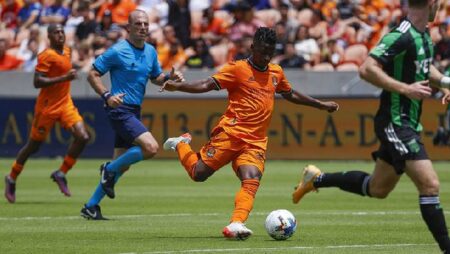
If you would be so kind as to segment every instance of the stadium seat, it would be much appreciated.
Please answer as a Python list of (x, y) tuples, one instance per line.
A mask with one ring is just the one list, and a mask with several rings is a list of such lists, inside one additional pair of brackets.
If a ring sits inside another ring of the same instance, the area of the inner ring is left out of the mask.
[(224, 64), (227, 63), (228, 59), (228, 49), (229, 51), (227, 44), (221, 43), (223, 44), (220, 44), (210, 47), (209, 51), (214, 60), (216, 66), (219, 66)]

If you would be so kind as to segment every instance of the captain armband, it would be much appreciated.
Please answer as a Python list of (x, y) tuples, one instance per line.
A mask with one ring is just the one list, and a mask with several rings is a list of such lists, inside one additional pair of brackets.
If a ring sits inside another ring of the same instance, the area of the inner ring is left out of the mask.
[(441, 79), (440, 83), (440, 86), (443, 88), (450, 88), (450, 77), (445, 76)]

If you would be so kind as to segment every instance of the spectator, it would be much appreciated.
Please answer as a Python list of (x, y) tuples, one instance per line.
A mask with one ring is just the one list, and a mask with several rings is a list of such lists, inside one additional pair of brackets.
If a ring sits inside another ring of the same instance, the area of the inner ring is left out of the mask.
[(170, 44), (169, 50), (167, 54), (165, 56), (167, 57), (159, 57), (160, 61), (161, 67), (164, 70), (170, 70), (172, 67), (176, 69), (179, 69), (183, 67), (187, 57), (181, 44), (177, 39), (175, 42)]
[(15, 29), (17, 25), (17, 17), (20, 10), (20, 6), (16, 0), (6, 0), (5, 2), (5, 6), (1, 8), (1, 16), (0, 14), (1, 19), (0, 30), (3, 28)]
[(295, 17), (290, 17), (289, 14), (289, 5), (282, 3), (281, 5), (280, 3), (279, 11), (281, 16), (281, 20), (278, 22), (284, 25), (288, 38), (289, 42), (295, 39), (295, 35), (299, 25), (299, 23)]
[(339, 12), (339, 17), (340, 15), (341, 19), (347, 19), (351, 18), (355, 16), (356, 8), (355, 4), (350, 0), (339, 0), (339, 1), (336, 7)]
[(448, 32), (447, 33), (448, 25), (449, 24), (443, 23), (439, 26), (439, 33), (441, 37), (441, 39), (436, 43), (435, 50), (435, 55), (436, 65), (440, 70), (444, 71), (444, 68), (448, 66), (450, 63), (450, 36)]
[(284, 68), (298, 68), (307, 69), (309, 68), (309, 64), (307, 60), (306, 60), (301, 56), (296, 55), (295, 48), (293, 43), (287, 43), (285, 47), (285, 54), (284, 54), (282, 59), (279, 63), (280, 66)]
[(329, 39), (321, 52), (321, 62), (325, 62), (329, 63), (335, 67), (340, 64), (343, 60), (344, 54), (344, 49), (338, 44), (336, 40), (332, 39)]
[(189, 0), (168, 0), (169, 10), (168, 21), (168, 25), (171, 25), (175, 30), (176, 36), (184, 49), (190, 46), (191, 16), (189, 6)]
[(241, 39), (239, 39), (235, 41), (236, 53), (234, 56), (234, 60), (236, 61), (238, 60), (247, 59), (251, 54), (251, 47), (253, 40), (251, 36), (246, 36)]
[(105, 14), (108, 10), (111, 14), (113, 24), (114, 23), (115, 23), (120, 26), (124, 27), (128, 22), (128, 17), (131, 12), (136, 9), (136, 4), (131, 0), (107, 0), (106, 2), (102, 4), (98, 13), (97, 20), (97, 22), (101, 22), (102, 19)]
[(295, 50), (297, 55), (301, 56), (306, 60), (313, 65), (319, 63), (320, 61), (320, 52), (319, 47), (316, 41), (309, 36), (309, 32), (308, 28), (302, 25), (298, 28), (295, 41)]
[(85, 41), (83, 41), (79, 46), (77, 50), (75, 52), (74, 51), (72, 64), (74, 69), (84, 72), (88, 72), (92, 67), (92, 63), (94, 62), (93, 51), (91, 46), (89, 42)]
[(63, 6), (63, 0), (54, 0), (53, 4), (43, 9), (42, 14), (41, 12), (40, 22), (41, 24), (48, 25), (52, 23), (58, 23), (64, 25), (66, 22), (70, 14), (70, 10), (67, 8)]
[(39, 17), (42, 10), (42, 5), (38, 2), (35, 0), (24, 0), (24, 5), (20, 10), (18, 14), (17, 20), (19, 31), (22, 31), (28, 28), (32, 25), (34, 24), (38, 24), (39, 20)]
[(283, 22), (278, 22), (275, 26), (275, 30), (277, 37), (277, 41), (275, 45), (275, 56), (283, 55), (285, 52), (285, 46), (288, 41), (289, 41), (289, 37), (287, 31), (287, 30)]
[(199, 32), (197, 33), (201, 34), (202, 38), (203, 38), (212, 42), (212, 44), (216, 44), (220, 39), (228, 33), (228, 24), (223, 20), (217, 17), (215, 17), (214, 10), (211, 6), (210, 8), (204, 9), (202, 14), (202, 18), (199, 29)]
[(232, 41), (248, 36), (252, 37), (256, 33), (257, 28), (266, 26), (263, 22), (255, 18), (253, 11), (250, 5), (247, 2), (243, 1), (237, 4), (234, 8), (233, 15), (234, 13), (235, 22), (230, 28), (230, 36), (229, 36)]
[(306, 9), (311, 9), (312, 5), (313, 5), (313, 1), (311, 0), (290, 0), (290, 2), (293, 6), (295, 10), (300, 11)]
[(102, 16), (101, 20), (96, 29), (95, 33), (105, 38), (106, 38), (108, 33), (111, 31), (121, 31), (121, 29), (117, 24), (113, 23), (112, 18), (112, 13), (108, 10), (106, 10)]
[(21, 66), (23, 61), (19, 59), (14, 56), (7, 53), (8, 45), (6, 39), (4, 39), (0, 38), (0, 71), (5, 71), (19, 69)]
[[(36, 60), (35, 64), (36, 63), (37, 64), (37, 59), (33, 59), (38, 55), (35, 54), (42, 52), (46, 47), (46, 43), (41, 37), (39, 26), (38, 24), (34, 24), (30, 27), (29, 31), (29, 35), (25, 39), (21, 41), (19, 45), (19, 49), (17, 53), (17, 57), (22, 60), (26, 62), (32, 60), (33, 63)], [(30, 67), (30, 65), (28, 62), (27, 66)], [(35, 69), (30, 69), (31, 72)]]
[(204, 40), (200, 39), (199, 39), (195, 41), (194, 46), (195, 44), (194, 51), (194, 55), (190, 56), (186, 61), (185, 66), (189, 68), (197, 68), (195, 69), (202, 68), (202, 69), (209, 68), (214, 68), (214, 61), (211, 55), (208, 50), (207, 46)]
[(92, 42), (97, 26), (97, 22), (91, 18), (92, 14), (89, 8), (89, 5), (80, 5), (78, 8), (78, 12), (83, 19), (83, 21), (79, 24), (78, 25), (75, 32), (75, 38), (78, 43), (77, 44), (84, 40), (87, 40), (88, 42)]

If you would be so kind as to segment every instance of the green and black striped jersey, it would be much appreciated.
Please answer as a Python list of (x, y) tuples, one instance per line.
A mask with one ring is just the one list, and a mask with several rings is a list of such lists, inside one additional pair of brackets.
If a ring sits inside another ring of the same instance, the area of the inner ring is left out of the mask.
[[(430, 68), (434, 54), (434, 47), (428, 29), (424, 32), (419, 32), (412, 24), (409, 20), (405, 19), (396, 27), (383, 37), (377, 46), (370, 52), (370, 56), (377, 60), (383, 66), (383, 70), (390, 76), (397, 80), (410, 84), (419, 81), (428, 80)], [(398, 126), (410, 127), (418, 131), (422, 130), (420, 119), (422, 108), (422, 101), (411, 99), (398, 93), (383, 90), (380, 99), (380, 105), (376, 117), (376, 123), (386, 125), (390, 122)]]

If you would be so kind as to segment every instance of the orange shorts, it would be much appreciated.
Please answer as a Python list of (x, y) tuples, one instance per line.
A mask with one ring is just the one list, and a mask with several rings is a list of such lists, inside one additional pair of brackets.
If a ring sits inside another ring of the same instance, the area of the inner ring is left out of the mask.
[(38, 141), (44, 141), (56, 122), (60, 122), (62, 127), (66, 129), (70, 128), (75, 124), (83, 120), (76, 107), (71, 103), (65, 106), (59, 110), (55, 111), (50, 111), (46, 109), (36, 109), (35, 114), (32, 125), (31, 134), (31, 139)]
[(264, 172), (265, 154), (265, 150), (259, 147), (250, 144), (232, 136), (228, 135), (225, 131), (221, 130), (222, 131), (212, 136), (209, 142), (201, 148), (200, 153), (203, 162), (208, 166), (214, 170), (217, 170), (232, 161), (233, 170), (236, 172), (240, 165), (255, 165), (262, 173)]

